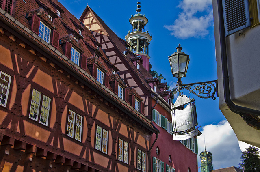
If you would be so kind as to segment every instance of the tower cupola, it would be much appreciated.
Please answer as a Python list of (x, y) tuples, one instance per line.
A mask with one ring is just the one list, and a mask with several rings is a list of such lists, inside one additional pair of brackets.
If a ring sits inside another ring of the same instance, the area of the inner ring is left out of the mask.
[(141, 56), (143, 60), (143, 65), (146, 70), (149, 70), (149, 57), (148, 52), (149, 42), (152, 40), (152, 36), (147, 32), (149, 31), (145, 31), (145, 27), (148, 22), (148, 20), (144, 15), (140, 13), (141, 11), (141, 2), (137, 2), (137, 5), (136, 14), (131, 16), (131, 17), (129, 20), (129, 21), (132, 26), (132, 31), (129, 31), (127, 35), (125, 37), (126, 41), (128, 42), (130, 46), (129, 49), (134, 53)]

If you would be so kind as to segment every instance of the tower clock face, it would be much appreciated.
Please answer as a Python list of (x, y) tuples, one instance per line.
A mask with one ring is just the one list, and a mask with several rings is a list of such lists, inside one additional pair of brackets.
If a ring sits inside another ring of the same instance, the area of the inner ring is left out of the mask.
[(206, 157), (202, 157), (201, 160), (201, 162), (206, 162)]

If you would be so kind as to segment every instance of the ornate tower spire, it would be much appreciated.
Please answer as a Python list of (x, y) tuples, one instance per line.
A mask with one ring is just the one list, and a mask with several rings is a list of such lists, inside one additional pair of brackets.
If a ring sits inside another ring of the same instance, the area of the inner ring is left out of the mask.
[(129, 31), (127, 35), (125, 37), (126, 41), (129, 43), (130, 47), (130, 51), (138, 55), (145, 56), (146, 56), (146, 60), (145, 58), (143, 58), (143, 62), (146, 64), (143, 64), (145, 69), (149, 70), (149, 62), (148, 49), (149, 43), (152, 39), (152, 36), (147, 32), (149, 31), (145, 31), (145, 26), (148, 22), (148, 19), (142, 14), (140, 14), (141, 10), (141, 2), (137, 2), (137, 5), (136, 14), (131, 16), (131, 17), (129, 20), (129, 21), (132, 26), (132, 31)]
[(206, 150), (206, 145), (205, 147), (205, 151), (201, 152), (199, 156), (200, 156), (201, 162), (201, 172), (211, 172), (213, 170), (212, 159), (212, 153), (207, 151)]

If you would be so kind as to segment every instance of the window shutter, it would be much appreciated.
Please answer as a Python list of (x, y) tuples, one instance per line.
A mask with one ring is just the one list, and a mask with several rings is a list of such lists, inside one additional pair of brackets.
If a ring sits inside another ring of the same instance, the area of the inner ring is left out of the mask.
[(187, 146), (187, 140), (184, 140), (184, 146)]
[(51, 41), (53, 46), (57, 48), (59, 47), (59, 33), (57, 31), (53, 30), (52, 31), (52, 37)]
[(31, 30), (34, 32), (38, 35), (39, 33), (40, 19), (35, 13), (32, 18), (32, 21)]
[(152, 119), (155, 123), (156, 119), (156, 110), (154, 108), (152, 111)]
[(249, 26), (250, 26), (249, 8), (248, 4), (248, 0), (223, 0), (223, 9), (225, 26), (225, 30), (226, 36), (227, 36), (245, 28)]
[(164, 162), (161, 161), (161, 172), (164, 172)]
[(156, 157), (153, 157), (153, 172), (156, 172)]
[(140, 111), (143, 115), (144, 113), (144, 103), (142, 102), (140, 102)]
[(131, 99), (132, 103), (132, 105), (135, 109), (135, 97), (136, 96), (132, 95), (132, 101)]
[(72, 48), (71, 43), (67, 42), (66, 42), (64, 46), (65, 46), (64, 51), (65, 49), (64, 53), (66, 57), (67, 56), (70, 60), (71, 58), (71, 46)]
[(125, 101), (129, 103), (129, 88), (125, 88), (124, 91), (125, 89)]
[(115, 79), (114, 90), (114, 92), (117, 96), (118, 94), (118, 83)]
[(195, 138), (194, 142), (195, 140), (195, 153), (198, 154), (198, 147), (197, 142), (197, 138)]
[(85, 55), (81, 55), (80, 61), (80, 65), (82, 69), (86, 70), (87, 68), (87, 57)]
[(93, 66), (92, 70), (93, 69), (92, 73), (93, 77), (97, 79), (97, 67), (95, 63), (94, 62)]
[(166, 172), (170, 171), (169, 170), (169, 166), (170, 165), (166, 164)]
[(105, 82), (104, 82), (106, 87), (109, 87), (109, 78), (110, 78), (108, 74), (105, 74)]
[(162, 114), (161, 117), (161, 127), (165, 129), (165, 118)]
[(258, 24), (259, 24), (258, 10), (257, 6), (258, 8), (257, 0), (250, 0), (249, 3), (249, 10), (251, 25), (253, 27), (257, 25)]
[(168, 125), (168, 120), (165, 116), (165, 130), (168, 131), (167, 129), (169, 124)]

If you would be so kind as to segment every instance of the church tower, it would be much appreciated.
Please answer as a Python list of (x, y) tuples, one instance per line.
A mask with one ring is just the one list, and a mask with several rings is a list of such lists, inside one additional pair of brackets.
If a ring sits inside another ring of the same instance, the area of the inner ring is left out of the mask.
[(205, 150), (205, 151), (201, 152), (199, 156), (200, 156), (201, 162), (201, 172), (211, 172), (213, 170), (212, 159), (212, 153), (207, 151), (206, 151), (206, 147)]
[(125, 38), (128, 43), (130, 47), (128, 48), (134, 53), (140, 56), (142, 60), (142, 64), (144, 68), (148, 71), (149, 71), (149, 62), (150, 56), (149, 58), (148, 51), (149, 43), (152, 39), (152, 36), (147, 32), (149, 31), (145, 31), (145, 27), (148, 22), (148, 20), (144, 15), (140, 13), (141, 11), (141, 2), (137, 2), (137, 5), (136, 14), (131, 16), (131, 17), (129, 20), (129, 21), (132, 26), (132, 31), (129, 31)]

